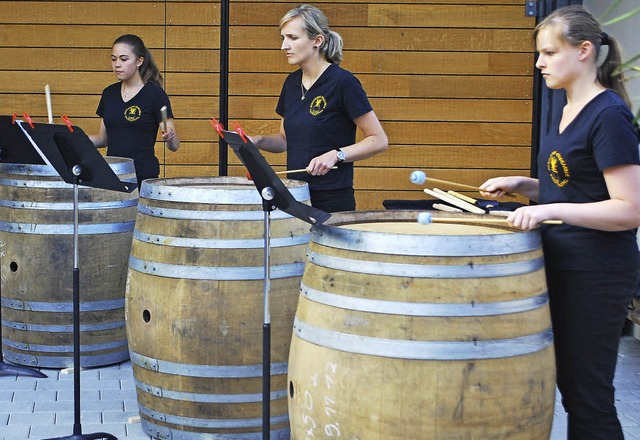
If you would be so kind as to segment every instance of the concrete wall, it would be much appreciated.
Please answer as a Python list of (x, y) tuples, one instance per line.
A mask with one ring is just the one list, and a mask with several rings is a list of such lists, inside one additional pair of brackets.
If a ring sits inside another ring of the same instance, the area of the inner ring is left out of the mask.
[[(616, 38), (622, 46), (623, 52), (623, 59), (627, 60), (640, 53), (640, 39), (637, 38), (637, 29), (640, 24), (640, 13), (631, 18), (615, 24), (605, 27), (605, 31)], [(637, 0), (624, 0), (620, 4), (608, 17), (602, 17), (612, 3), (607, 0), (584, 0), (583, 5), (590, 11), (603, 23), (630, 11), (640, 7), (640, 2)], [(640, 109), (640, 78), (630, 79), (627, 85), (627, 89), (633, 101), (634, 113)], [(635, 64), (640, 66), (639, 60)]]

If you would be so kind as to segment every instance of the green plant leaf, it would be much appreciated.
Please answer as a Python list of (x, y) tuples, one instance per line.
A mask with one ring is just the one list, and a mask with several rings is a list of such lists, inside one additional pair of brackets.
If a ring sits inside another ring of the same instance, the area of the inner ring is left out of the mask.
[(601, 21), (601, 22), (605, 19), (621, 4), (622, 0), (617, 0), (613, 2), (605, 12), (599, 21)]
[(639, 13), (640, 13), (640, 7), (636, 9), (622, 15), (603, 23), (603, 26), (608, 26), (625, 20)]

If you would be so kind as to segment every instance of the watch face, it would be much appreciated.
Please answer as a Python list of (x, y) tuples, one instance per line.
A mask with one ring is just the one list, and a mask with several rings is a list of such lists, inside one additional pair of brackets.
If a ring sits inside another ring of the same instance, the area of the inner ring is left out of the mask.
[(344, 161), (345, 157), (345, 153), (342, 151), (337, 151), (337, 157), (339, 161)]

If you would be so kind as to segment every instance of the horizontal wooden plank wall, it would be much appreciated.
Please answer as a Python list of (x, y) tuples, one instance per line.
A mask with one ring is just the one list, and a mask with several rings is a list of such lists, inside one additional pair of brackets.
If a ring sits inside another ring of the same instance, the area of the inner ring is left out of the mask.
[[(383, 199), (425, 199), (420, 187), (411, 184), (407, 176), (415, 169), (425, 170), (429, 176), (475, 185), (494, 175), (527, 174), (530, 167), (533, 55), (530, 37), (534, 19), (526, 17), (522, 0), (444, 0), (392, 2), (380, 1), (315, 1), (327, 14), (332, 27), (343, 36), (345, 44), (343, 67), (355, 73), (363, 84), (391, 141), (388, 152), (356, 164), (356, 191), (359, 209), (381, 209)], [(166, 89), (171, 98), (183, 147), (176, 153), (165, 151), (159, 141), (156, 149), (166, 177), (218, 174), (218, 142), (207, 120), (218, 115), (219, 74), (220, 3), (208, 1), (0, 1), (0, 57), (5, 61), (0, 68), (0, 114), (28, 112), (36, 120), (46, 122), (45, 83), (51, 85), (54, 116), (65, 113), (88, 133), (96, 132), (99, 124), (95, 111), (102, 89), (116, 80), (110, 69), (111, 42), (122, 33), (134, 33), (142, 36), (164, 74)], [(279, 17), (300, 2), (230, 0), (230, 39), (229, 118), (240, 122), (249, 133), (260, 134), (274, 132), (280, 123), (274, 109), (283, 80), (292, 69), (280, 51)], [(229, 175), (245, 175), (244, 169), (230, 151)], [(274, 168), (284, 169), (285, 155), (265, 155)]]

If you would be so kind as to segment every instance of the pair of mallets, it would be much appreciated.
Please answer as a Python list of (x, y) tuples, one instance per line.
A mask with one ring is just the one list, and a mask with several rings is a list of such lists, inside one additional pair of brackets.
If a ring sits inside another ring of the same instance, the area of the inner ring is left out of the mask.
[[(453, 222), (460, 223), (494, 223), (503, 224), (507, 222), (506, 218), (489, 217), (485, 218), (455, 218), (433, 217), (429, 212), (422, 212), (418, 214), (417, 222), (423, 224), (428, 224), (434, 222), (438, 222), (449, 223)], [(460, 183), (427, 177), (425, 172), (421, 171), (413, 171), (410, 175), (410, 181), (415, 184), (422, 184), (428, 181), (456, 187), (482, 192), (481, 188)], [(423, 190), (428, 194), (445, 201), (444, 197), (449, 195), (435, 188), (431, 191), (426, 188)], [(541, 222), (544, 224), (562, 224), (561, 220), (548, 220)], [(506, 194), (510, 197), (514, 197), (513, 194)], [(480, 214), (480, 211), (472, 211)]]

